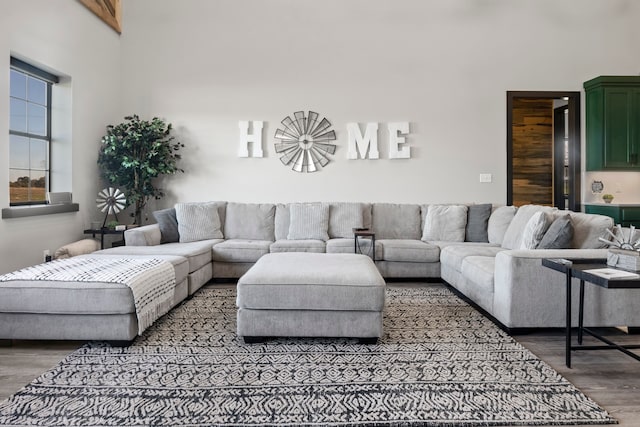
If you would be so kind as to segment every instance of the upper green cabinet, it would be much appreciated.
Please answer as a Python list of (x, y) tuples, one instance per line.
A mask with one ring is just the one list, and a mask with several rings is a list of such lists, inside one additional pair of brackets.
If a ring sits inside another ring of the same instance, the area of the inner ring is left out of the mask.
[(599, 170), (640, 170), (640, 76), (601, 76), (584, 83), (586, 95), (586, 170), (590, 171)]

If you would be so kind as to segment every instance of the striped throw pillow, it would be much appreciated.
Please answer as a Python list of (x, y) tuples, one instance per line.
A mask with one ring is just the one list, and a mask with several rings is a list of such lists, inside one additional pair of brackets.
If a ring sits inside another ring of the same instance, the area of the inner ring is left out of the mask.
[(363, 203), (343, 202), (333, 203), (330, 205), (329, 234), (330, 238), (353, 238), (353, 228), (359, 228), (363, 227)]
[(329, 239), (328, 233), (329, 205), (325, 203), (293, 203), (289, 205), (290, 215), (290, 221), (287, 239), (292, 240), (304, 240), (308, 239), (321, 240), (325, 241)]
[(178, 222), (179, 242), (182, 243), (211, 239), (219, 239), (223, 238), (220, 219), (218, 214), (216, 202), (206, 202), (202, 203), (179, 203), (175, 205), (177, 222)]

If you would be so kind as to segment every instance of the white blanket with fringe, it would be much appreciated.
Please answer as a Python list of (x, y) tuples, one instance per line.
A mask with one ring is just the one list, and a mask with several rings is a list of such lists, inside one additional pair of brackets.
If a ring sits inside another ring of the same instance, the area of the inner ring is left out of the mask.
[(176, 282), (174, 267), (170, 262), (154, 258), (133, 259), (127, 258), (103, 258), (97, 257), (85, 258), (81, 257), (58, 260), (26, 268), (0, 276), (0, 282), (24, 280), (33, 281), (91, 282), (115, 283), (125, 285), (132, 290), (138, 323), (138, 334), (140, 334), (156, 320), (170, 310), (174, 304), (174, 291)]

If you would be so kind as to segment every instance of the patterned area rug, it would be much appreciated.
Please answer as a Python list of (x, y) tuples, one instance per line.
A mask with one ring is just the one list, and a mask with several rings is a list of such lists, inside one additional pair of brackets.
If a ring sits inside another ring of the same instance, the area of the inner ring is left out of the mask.
[(82, 347), (8, 400), (0, 403), (0, 425), (94, 425), (98, 426), (185, 425), (193, 426), (264, 425), (315, 426), (321, 425), (470, 426), (601, 424), (616, 423), (613, 418), (542, 361), (445, 288), (432, 286), (421, 288), (388, 288), (384, 323), (385, 335), (377, 345), (361, 345), (350, 339), (276, 339), (260, 344), (245, 345), (235, 334), (235, 289), (206, 288), (159, 320), (128, 348), (114, 348), (98, 343)]

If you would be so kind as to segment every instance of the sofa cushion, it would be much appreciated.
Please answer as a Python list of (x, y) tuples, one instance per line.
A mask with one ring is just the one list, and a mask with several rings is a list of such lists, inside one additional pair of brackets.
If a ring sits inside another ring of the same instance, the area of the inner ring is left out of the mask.
[(538, 249), (566, 249), (571, 248), (573, 237), (573, 227), (570, 216), (569, 214), (564, 214), (553, 221), (537, 246)]
[(492, 210), (492, 204), (480, 204), (476, 205), (468, 205), (468, 214), (464, 241), (471, 242), (488, 243), (488, 223)]
[(313, 240), (309, 239), (305, 240), (285, 240), (277, 240), (270, 245), (270, 252), (274, 253), (281, 252), (304, 252), (325, 253), (326, 242), (322, 240)]
[[(331, 239), (326, 242), (326, 253), (355, 253), (355, 243), (353, 238), (334, 238), (336, 239)], [(360, 253), (370, 255), (371, 253), (371, 239), (367, 238), (360, 238), (359, 243)], [(376, 240), (376, 260), (382, 260), (383, 250), (380, 241)]]
[(364, 227), (364, 212), (365, 206), (370, 206), (363, 203), (336, 202), (330, 204), (329, 213), (329, 220), (328, 233), (330, 238), (353, 238), (353, 228), (360, 228)]
[(495, 282), (494, 278), (495, 262), (495, 257), (485, 256), (470, 256), (464, 259), (461, 268), (462, 275), (468, 284), (465, 295), (474, 301), (481, 307), (490, 312), (493, 312), (493, 307)]
[(443, 248), (440, 254), (440, 260), (441, 264), (446, 265), (450, 268), (460, 273), (463, 260), (470, 256), (476, 256), (493, 257), (498, 253), (505, 250), (504, 248), (495, 246), (467, 245), (454, 245)]
[(413, 204), (374, 203), (372, 207), (372, 223), (373, 230), (376, 234), (376, 239), (407, 239), (420, 240), (422, 235), (420, 205)]
[(487, 230), (489, 243), (502, 245), (505, 234), (517, 211), (516, 206), (502, 206), (496, 208), (492, 213), (489, 219)]
[(328, 240), (329, 206), (327, 203), (292, 203), (289, 207), (290, 220), (289, 229), (287, 237), (288, 240), (305, 240), (309, 239), (316, 240)]
[(439, 246), (441, 251), (445, 248), (451, 246), (471, 246), (469, 247), (478, 246), (497, 247), (501, 247), (497, 244), (478, 242), (459, 242), (439, 241), (432, 241), (428, 243)]
[[(270, 246), (273, 242), (269, 240), (230, 239), (213, 246), (212, 253), (213, 261), (226, 262), (255, 262), (261, 257), (270, 252)], [(230, 212), (227, 218), (231, 218), (232, 214)]]
[(383, 239), (375, 241), (382, 246), (382, 260), (386, 261), (407, 262), (438, 262), (440, 257), (440, 250), (438, 246), (416, 239)]
[(433, 240), (444, 241), (455, 241), (462, 242), (465, 238), (465, 231), (467, 220), (468, 207), (463, 205), (430, 205), (427, 212), (422, 237), (422, 241), (429, 241)]
[(275, 213), (276, 209), (274, 204), (233, 203), (229, 202), (226, 208), (226, 220), (224, 226), (224, 233), (225, 239), (267, 240), (271, 241), (275, 241)]
[(199, 202), (195, 203), (179, 203), (175, 205), (179, 234), (179, 242), (184, 243), (213, 239), (219, 239), (223, 238), (222, 227), (217, 208), (216, 202)]
[(574, 230), (574, 234), (572, 244), (572, 248), (581, 249), (593, 249), (606, 248), (607, 244), (599, 241), (598, 237), (606, 237), (606, 230), (614, 228), (614, 222), (612, 218), (607, 216), (595, 214), (589, 214), (577, 212), (569, 212)]
[(175, 207), (166, 209), (154, 211), (152, 214), (156, 221), (159, 227), (161, 235), (161, 243), (179, 242), (179, 231)]
[(540, 211), (533, 214), (525, 226), (521, 240), (520, 249), (536, 249), (550, 225), (550, 219), (544, 212)]
[(175, 255), (185, 257), (189, 263), (189, 273), (194, 272), (212, 261), (212, 246), (221, 242), (221, 239), (210, 239), (201, 241), (185, 243), (170, 243), (152, 246), (123, 246), (106, 249), (92, 253), (95, 254), (107, 254), (130, 255)]
[(286, 240), (288, 235), (290, 220), (289, 206), (286, 204), (279, 203), (276, 204), (275, 221), (275, 240)]
[(502, 246), (507, 249), (517, 249), (521, 248), (523, 234), (525, 227), (532, 216), (537, 212), (541, 212), (550, 213), (558, 209), (552, 207), (537, 205), (525, 205), (518, 208), (504, 235)]

